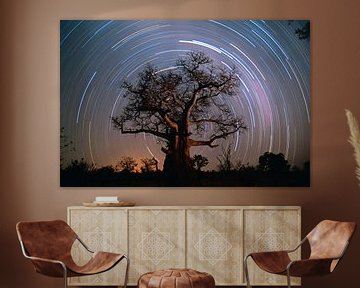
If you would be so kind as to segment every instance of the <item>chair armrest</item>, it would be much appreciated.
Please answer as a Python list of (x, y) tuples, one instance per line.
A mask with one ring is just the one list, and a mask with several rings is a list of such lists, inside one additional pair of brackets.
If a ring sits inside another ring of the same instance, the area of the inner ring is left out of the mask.
[(264, 254), (266, 253), (270, 255), (276, 253), (274, 254), (279, 254), (290, 253), (294, 252), (299, 248), (306, 242), (307, 238), (306, 237), (301, 240), (301, 241), (295, 248), (291, 249), (284, 250), (272, 251), (256, 252), (249, 253), (244, 259), (248, 258), (252, 254), (254, 254), (259, 253)]
[(337, 262), (339, 258), (320, 258), (316, 259), (307, 259), (291, 261), (287, 266), (287, 270), (290, 276), (297, 276), (297, 277), (317, 275), (326, 274), (328, 274), (332, 272), (332, 265), (333, 261)]
[(80, 236), (76, 235), (76, 238), (88, 252), (92, 253), (96, 253), (90, 249), (79, 237)]
[(44, 275), (54, 277), (63, 277), (67, 275), (67, 270), (66, 266), (62, 261), (30, 256), (26, 256), (26, 258), (30, 259), (34, 266), (36, 272), (37, 272)]
[(43, 258), (39, 257), (27, 256), (25, 257), (33, 261), (47, 262), (55, 264), (59, 264), (64, 267), (66, 267), (64, 263), (62, 261), (51, 259)]
[(67, 271), (66, 265), (61, 261), (53, 259), (42, 258), (40, 257), (30, 256), (27, 252), (22, 241), (20, 241), (22, 252), (25, 258), (30, 259), (33, 264), (35, 269), (38, 273), (53, 277), (66, 277)]
[(293, 249), (285, 250), (286, 252), (290, 253), (294, 252), (299, 248), (306, 242), (307, 238), (306, 236), (305, 238), (303, 238), (299, 244), (294, 248)]
[(257, 252), (253, 252), (248, 254), (247, 257), (253, 257), (253, 258), (261, 255), (262, 256), (269, 257), (273, 256), (288, 255), (288, 251), (286, 250), (280, 250), (278, 251), (271, 251)]

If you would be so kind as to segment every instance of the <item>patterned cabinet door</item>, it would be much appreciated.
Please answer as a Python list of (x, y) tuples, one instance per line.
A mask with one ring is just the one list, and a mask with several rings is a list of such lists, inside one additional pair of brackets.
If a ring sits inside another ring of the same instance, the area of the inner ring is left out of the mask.
[(216, 285), (238, 285), (242, 283), (242, 262), (243, 257), (242, 248), (243, 244), (242, 220), (242, 210), (225, 210), (219, 209), (213, 210), (205, 209), (203, 210), (187, 210), (187, 267), (200, 271), (207, 272), (213, 275), (215, 279)]
[[(264, 209), (250, 210), (244, 210), (244, 250), (244, 254), (246, 255), (252, 252), (283, 250), (295, 248), (301, 242), (300, 220), (301, 222), (300, 209)], [(281, 276), (267, 273), (258, 268), (252, 259), (248, 259), (250, 283), (253, 285), (287, 285), (286, 276)], [(291, 255), (291, 259), (300, 259), (301, 253), (300, 249)], [(292, 284), (296, 285), (300, 285), (301, 283), (299, 278), (292, 278)]]
[[(127, 254), (127, 218), (126, 209), (107, 209), (101, 208), (99, 209), (69, 209), (68, 218), (69, 224), (89, 248), (94, 251), (103, 251)], [(124, 280), (126, 261), (121, 261), (117, 266), (106, 272), (91, 276), (69, 278), (69, 285), (94, 285), (98, 286), (109, 285), (122, 285)], [(71, 252), (76, 263), (85, 264), (89, 258), (89, 253), (76, 241)]]
[(141, 274), (151, 271), (168, 268), (185, 268), (185, 210), (147, 209), (135, 209), (129, 211), (129, 254), (131, 261), (129, 280), (130, 284), (136, 285), (138, 279)]

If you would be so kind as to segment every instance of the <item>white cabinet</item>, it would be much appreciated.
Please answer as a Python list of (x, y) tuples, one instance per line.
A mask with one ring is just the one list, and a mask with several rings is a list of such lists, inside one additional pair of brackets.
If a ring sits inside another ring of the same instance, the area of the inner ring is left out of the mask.
[(131, 262), (129, 278), (129, 283), (135, 284), (141, 274), (149, 271), (160, 270), (160, 269), (185, 267), (185, 235), (184, 231), (185, 227), (185, 209), (144, 209), (132, 209), (128, 211), (129, 221), (129, 246), (128, 254)]
[[(253, 209), (249, 208), (244, 210), (244, 255), (254, 252), (284, 250), (295, 248), (301, 241), (300, 228), (301, 226), (300, 209), (281, 209), (268, 207), (264, 209)], [(249, 271), (250, 283), (253, 285), (287, 285), (286, 277), (267, 273), (262, 270), (251, 260), (249, 260)], [(300, 260), (301, 253), (300, 249), (290, 255), (290, 256)], [(292, 278), (291, 284), (295, 285), (300, 285), (300, 278)]]
[[(243, 259), (246, 254), (251, 252), (294, 248), (300, 241), (301, 233), (301, 207), (275, 206), (214, 206), (210, 207), (176, 206), (163, 206), (157, 207), (145, 206), (122, 208), (107, 208), (68, 207), (68, 221), (70, 225), (87, 244), (94, 250), (110, 251), (129, 254), (130, 264), (129, 285), (136, 285), (140, 275), (146, 272), (167, 268), (189, 268), (210, 273), (214, 276), (217, 285), (245, 285), (245, 279), (243, 273)], [(122, 285), (125, 265), (123, 262), (120, 266), (103, 274), (86, 277), (74, 278), (70, 280), (69, 285)], [(264, 273), (249, 261), (251, 283), (255, 285), (286, 285), (286, 278)], [(82, 262), (86, 261), (85, 252), (81, 250), (79, 245), (74, 245), (72, 253), (77, 261)], [(295, 256), (300, 258), (300, 249)], [(294, 284), (301, 284), (296, 278)]]
[(242, 270), (243, 255), (242, 246), (243, 248), (242, 209), (237, 210), (215, 209), (202, 209), (196, 210), (189, 209), (187, 212), (187, 254), (187, 266), (199, 271), (205, 271), (213, 275), (217, 285), (236, 285), (244, 282)]

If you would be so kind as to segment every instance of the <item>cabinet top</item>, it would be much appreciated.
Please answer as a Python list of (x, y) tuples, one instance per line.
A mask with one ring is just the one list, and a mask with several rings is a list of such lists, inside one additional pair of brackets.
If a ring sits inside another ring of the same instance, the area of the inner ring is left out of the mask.
[(68, 208), (69, 210), (76, 209), (120, 209), (143, 210), (152, 210), (154, 209), (159, 210), (163, 209), (164, 210), (209, 210), (207, 209), (214, 210), (218, 209), (221, 210), (242, 210), (240, 209), (249, 210), (273, 210), (271, 209), (278, 210), (301, 210), (301, 206), (143, 206), (121, 207), (96, 207), (74, 206), (69, 206)]

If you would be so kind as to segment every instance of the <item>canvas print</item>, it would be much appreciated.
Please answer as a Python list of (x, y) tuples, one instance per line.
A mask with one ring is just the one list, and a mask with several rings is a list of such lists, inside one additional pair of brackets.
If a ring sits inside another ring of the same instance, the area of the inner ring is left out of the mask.
[(60, 25), (60, 183), (62, 187), (148, 186), (246, 186), (279, 187), (310, 186), (310, 22), (303, 20), (194, 20), (190, 21), (134, 20), (61, 20)]

